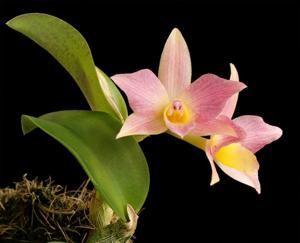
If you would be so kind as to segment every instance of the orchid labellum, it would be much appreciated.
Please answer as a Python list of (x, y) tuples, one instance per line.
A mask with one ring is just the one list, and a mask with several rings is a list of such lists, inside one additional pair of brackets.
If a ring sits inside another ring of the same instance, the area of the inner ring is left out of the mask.
[(113, 81), (126, 93), (131, 107), (134, 113), (127, 118), (116, 138), (132, 135), (146, 135), (159, 134), (168, 131), (182, 138), (190, 133), (201, 136), (215, 134), (219, 134), (236, 135), (230, 120), (224, 116), (219, 115), (229, 98), (246, 87), (243, 83), (226, 80), (215, 75), (211, 74), (205, 74), (191, 84), (191, 63), (190, 56), (187, 45), (179, 30), (175, 28), (171, 33), (165, 44), (162, 54), (160, 62), (158, 77), (148, 69), (144, 69), (130, 74), (119, 74), (112, 77)]

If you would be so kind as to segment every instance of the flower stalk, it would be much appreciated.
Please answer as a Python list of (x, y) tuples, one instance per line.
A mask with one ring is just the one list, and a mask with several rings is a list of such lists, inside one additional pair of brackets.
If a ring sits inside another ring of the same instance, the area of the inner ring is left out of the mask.
[(167, 131), (168, 134), (184, 141), (204, 151), (205, 151), (207, 144), (209, 141), (210, 140), (203, 137), (199, 136), (188, 135), (183, 138), (176, 134), (170, 131)]

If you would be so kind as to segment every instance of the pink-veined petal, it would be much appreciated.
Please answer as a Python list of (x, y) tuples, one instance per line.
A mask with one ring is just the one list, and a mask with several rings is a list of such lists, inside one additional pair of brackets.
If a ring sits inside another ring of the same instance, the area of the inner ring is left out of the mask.
[[(224, 120), (227, 124), (227, 126), (228, 130), (226, 135), (226, 130), (220, 130), (211, 136), (210, 141), (211, 150), (212, 154), (215, 154), (219, 149), (232, 143), (236, 143), (241, 141), (246, 135), (245, 131), (231, 120), (227, 117), (223, 116), (219, 116), (218, 119), (223, 118), (223, 122)], [(222, 128), (226, 129), (226, 127)], [(229, 133), (232, 132), (232, 134)]]
[[(219, 114), (223, 115), (228, 116), (226, 117), (232, 118), (233, 115), (235, 110), (238, 99), (238, 92), (231, 97), (229, 99), (226, 103), (221, 113)], [(230, 79), (232, 81), (239, 81), (239, 76), (236, 68), (231, 62), (230, 64), (230, 68), (231, 72)]]
[(176, 28), (174, 28), (171, 33), (166, 42), (161, 56), (158, 75), (159, 78), (164, 85), (171, 99), (176, 98), (191, 82), (191, 63), (189, 51), (186, 43), (180, 31)]
[(146, 114), (150, 115), (150, 113), (155, 114), (161, 113), (169, 101), (167, 93), (164, 87), (160, 81), (153, 72), (147, 69), (142, 70), (128, 74), (118, 74), (111, 77), (120, 89), (124, 91), (128, 98), (130, 106), (135, 113), (142, 114)]
[(191, 133), (194, 135), (202, 136), (215, 135), (225, 135), (235, 137), (240, 137), (243, 132), (241, 128), (238, 126), (231, 120), (227, 117), (222, 115), (217, 118), (206, 122), (202, 122), (201, 119), (197, 120), (196, 118), (195, 127)]
[(234, 123), (243, 128), (243, 129), (246, 133), (245, 137), (240, 141), (243, 146), (247, 148), (254, 153), (255, 153), (266, 145), (280, 138), (282, 134), (282, 130), (278, 127), (269, 125), (270, 124), (265, 123), (261, 117), (257, 116), (246, 115), (233, 119)]
[(242, 83), (223, 79), (215, 75), (211, 74), (205, 74), (198, 79), (194, 82), (186, 89), (182, 95), (182, 98), (187, 104), (197, 117), (197, 120), (202, 122), (211, 120), (215, 118), (219, 115), (228, 99), (234, 94), (244, 89), (246, 85)]
[(211, 180), (210, 185), (213, 185), (220, 181), (220, 179), (215, 166), (212, 154), (210, 150), (210, 147), (208, 146), (206, 146), (205, 152), (210, 164), (212, 172), (211, 176)]
[(234, 143), (229, 145), (222, 147), (218, 152), (214, 154), (214, 159), (219, 167), (228, 175), (234, 179), (240, 182), (255, 188), (258, 193), (260, 193), (260, 184), (258, 179), (258, 175), (259, 165), (255, 155), (249, 150), (238, 143)]
[(133, 113), (126, 119), (121, 129), (116, 138), (119, 138), (132, 135), (153, 135), (162, 133), (166, 131), (167, 129), (164, 122), (163, 117), (162, 115), (157, 117), (140, 115)]

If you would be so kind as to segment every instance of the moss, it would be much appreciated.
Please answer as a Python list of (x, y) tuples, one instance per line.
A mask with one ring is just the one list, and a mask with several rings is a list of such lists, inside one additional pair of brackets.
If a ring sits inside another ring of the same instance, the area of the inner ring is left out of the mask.
[(32, 180), (28, 180), (25, 175), (22, 181), (15, 184), (15, 188), (10, 188), (0, 189), (0, 239), (7, 240), (4, 242), (12, 242), (17, 239), (20, 242), (42, 242), (53, 241), (84, 242), (90, 230), (95, 228), (88, 217), (90, 204), (95, 195), (94, 191), (88, 190), (87, 187), (88, 182), (83, 183), (76, 191), (70, 191), (59, 185), (55, 185), (51, 179), (44, 181)]

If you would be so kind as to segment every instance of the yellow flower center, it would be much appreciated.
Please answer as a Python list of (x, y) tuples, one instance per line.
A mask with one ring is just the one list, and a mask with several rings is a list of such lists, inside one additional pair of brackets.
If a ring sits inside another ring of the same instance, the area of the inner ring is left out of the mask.
[(165, 109), (164, 114), (167, 119), (171, 122), (174, 123), (178, 123), (185, 124), (190, 122), (191, 120), (191, 113), (187, 106), (181, 101), (179, 100), (173, 100)]

